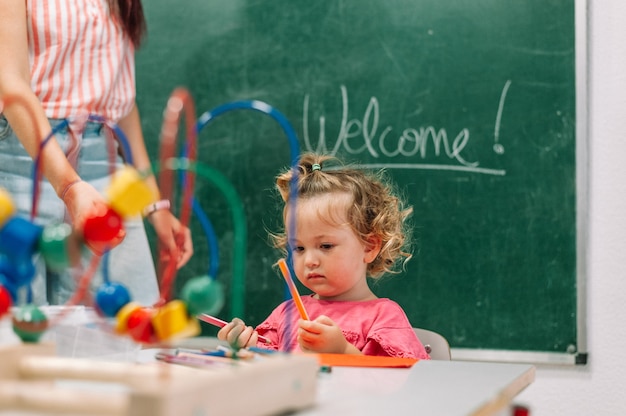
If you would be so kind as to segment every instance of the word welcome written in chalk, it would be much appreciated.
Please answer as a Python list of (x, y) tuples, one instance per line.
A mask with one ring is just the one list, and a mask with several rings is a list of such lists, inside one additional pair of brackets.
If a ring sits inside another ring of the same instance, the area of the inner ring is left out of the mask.
[[(330, 148), (326, 133), (326, 116), (319, 116), (319, 134), (316, 146), (313, 145), (309, 132), (309, 94), (305, 95), (303, 106), (303, 136), (306, 150), (335, 155), (340, 149), (350, 154), (360, 154), (366, 152), (374, 158), (385, 157), (391, 159), (395, 157), (410, 157), (417, 156), (425, 160), (430, 152), (444, 161), (436, 164), (412, 163), (396, 163), (392, 162), (362, 165), (364, 167), (407, 169), (460, 170), (493, 175), (505, 175), (505, 170), (482, 168), (478, 161), (467, 161), (462, 154), (470, 140), (470, 132), (468, 128), (464, 128), (451, 140), (445, 128), (438, 129), (433, 126), (424, 126), (417, 128), (405, 128), (399, 136), (392, 136), (393, 127), (388, 125), (380, 129), (380, 106), (376, 97), (371, 97), (362, 119), (353, 118), (349, 119), (349, 103), (347, 87), (341, 85), (342, 111), (340, 127), (334, 145)], [(494, 128), (494, 151), (499, 154), (505, 151), (500, 142), (500, 128), (503, 109), (510, 82), (508, 80), (502, 91)]]

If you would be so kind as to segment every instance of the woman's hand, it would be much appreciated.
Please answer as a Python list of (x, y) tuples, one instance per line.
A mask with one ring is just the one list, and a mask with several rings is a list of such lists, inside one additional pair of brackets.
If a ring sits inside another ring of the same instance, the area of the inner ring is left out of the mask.
[[(73, 227), (80, 235), (84, 237), (85, 224), (88, 219), (105, 215), (109, 209), (109, 205), (103, 196), (90, 184), (84, 181), (77, 181), (69, 186), (66, 192), (63, 193), (63, 202), (65, 203), (70, 221)], [(97, 254), (102, 254), (106, 249), (110, 249), (121, 243), (126, 234), (124, 228), (120, 225), (119, 233), (111, 239), (107, 241), (100, 241), (97, 239), (84, 238), (84, 242), (91, 250)]]
[(326, 316), (322, 315), (311, 321), (299, 319), (298, 324), (298, 333), (297, 338), (300, 348), (305, 352), (328, 353), (353, 354), (362, 354), (359, 350), (347, 341), (340, 327), (332, 320)]
[(159, 260), (166, 263), (174, 260), (177, 270), (185, 265), (191, 257), (193, 253), (193, 247), (190, 230), (185, 226), (173, 215), (171, 211), (165, 209), (156, 211), (149, 215), (148, 219), (154, 228), (160, 244)]
[(226, 325), (219, 330), (217, 335), (218, 339), (226, 341), (231, 345), (236, 346), (240, 348), (244, 348), (257, 345), (258, 339), (258, 333), (250, 326), (246, 326), (242, 320), (238, 318), (234, 318), (231, 322)]

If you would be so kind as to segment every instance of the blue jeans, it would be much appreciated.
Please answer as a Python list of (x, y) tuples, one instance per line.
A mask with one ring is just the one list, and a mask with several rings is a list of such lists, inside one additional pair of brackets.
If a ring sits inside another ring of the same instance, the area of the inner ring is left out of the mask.
[[(110, 280), (123, 284), (129, 289), (133, 301), (149, 306), (158, 300), (159, 292), (153, 259), (142, 219), (138, 217), (125, 221), (126, 236), (123, 242), (110, 252), (108, 267)], [(0, 186), (5, 188), (12, 196), (19, 215), (30, 218), (33, 194), (33, 161), (16, 137), (4, 116), (0, 114)], [(110, 180), (109, 154), (103, 124), (88, 122), (82, 132), (74, 132), (80, 144), (77, 157), (76, 170), (82, 179), (90, 183), (102, 193), (108, 185)], [(35, 260), (38, 271), (31, 285), (34, 302), (39, 305), (66, 303), (75, 290), (75, 280), (70, 272), (54, 273), (46, 270), (43, 261), (37, 254)], [(41, 225), (61, 223), (65, 220), (66, 214), (65, 206), (47, 181), (43, 180), (40, 187), (37, 212), (35, 222)], [(66, 125), (54, 136), (66, 153), (71, 145), (70, 132)], [(90, 290), (93, 295), (103, 281), (100, 267), (91, 280)], [(50, 120), (53, 130), (64, 120)], [(86, 264), (92, 254), (86, 252), (82, 262)], [(120, 165), (124, 162), (118, 155), (116, 163)]]

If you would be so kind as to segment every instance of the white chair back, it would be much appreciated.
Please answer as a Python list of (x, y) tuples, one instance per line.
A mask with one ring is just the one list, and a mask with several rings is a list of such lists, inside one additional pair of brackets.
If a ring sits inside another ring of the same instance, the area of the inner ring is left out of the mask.
[(419, 328), (414, 328), (415, 333), (422, 343), (433, 360), (450, 360), (451, 356), (449, 343), (445, 337), (438, 333), (430, 330)]

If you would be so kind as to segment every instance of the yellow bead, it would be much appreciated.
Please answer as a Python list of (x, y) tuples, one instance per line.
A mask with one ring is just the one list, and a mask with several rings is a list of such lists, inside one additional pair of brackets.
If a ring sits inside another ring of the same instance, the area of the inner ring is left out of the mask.
[(117, 333), (123, 334), (127, 332), (128, 326), (127, 328), (128, 317), (136, 310), (141, 308), (141, 305), (135, 302), (130, 302), (125, 305), (117, 312), (116, 317), (117, 324), (115, 329)]
[(175, 336), (179, 337), (188, 336), (194, 336), (200, 334), (200, 326), (196, 319), (189, 319), (185, 303), (179, 300), (173, 300), (162, 307), (158, 309), (152, 320), (153, 325), (158, 339), (163, 340), (169, 339)]
[(13, 216), (15, 212), (15, 206), (12, 199), (11, 195), (4, 188), (0, 188), (0, 228), (5, 224), (7, 220)]
[(110, 205), (118, 214), (124, 218), (140, 215), (144, 207), (156, 200), (156, 196), (150, 188), (142, 179), (139, 173), (132, 167), (127, 165), (116, 171), (106, 192)]

